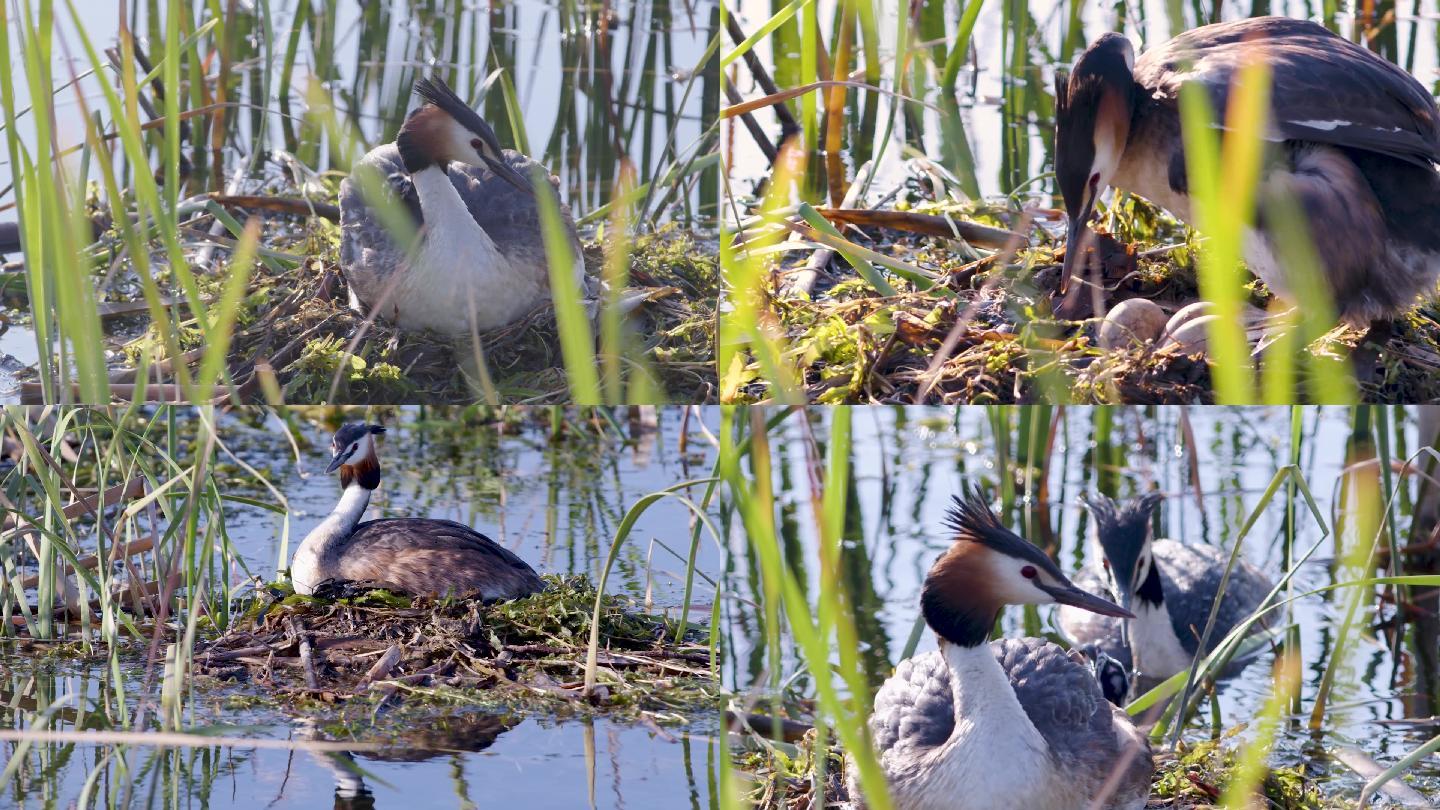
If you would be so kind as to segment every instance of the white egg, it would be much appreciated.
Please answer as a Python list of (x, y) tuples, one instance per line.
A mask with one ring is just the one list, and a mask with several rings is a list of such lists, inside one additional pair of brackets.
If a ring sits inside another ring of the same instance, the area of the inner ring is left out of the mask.
[(1098, 329), (1097, 341), (1100, 347), (1107, 350), (1126, 348), (1134, 344), (1146, 344), (1158, 338), (1166, 324), (1166, 315), (1158, 305), (1148, 299), (1132, 298), (1120, 302), (1108, 312)]

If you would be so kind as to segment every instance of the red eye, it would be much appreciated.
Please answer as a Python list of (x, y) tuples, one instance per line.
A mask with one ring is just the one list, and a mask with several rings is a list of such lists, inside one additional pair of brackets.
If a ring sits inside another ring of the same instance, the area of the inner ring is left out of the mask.
[(1103, 567), (1107, 570), (1111, 569), (1110, 563), (1108, 559), (1102, 559)]
[(1022, 568), (1020, 573), (1027, 579), (1034, 579), (1037, 574), (1036, 568), (1032, 566), (1027, 565)]
[(479, 138), (471, 140), (471, 145), (477, 152), (483, 154), (484, 152), (483, 143)]

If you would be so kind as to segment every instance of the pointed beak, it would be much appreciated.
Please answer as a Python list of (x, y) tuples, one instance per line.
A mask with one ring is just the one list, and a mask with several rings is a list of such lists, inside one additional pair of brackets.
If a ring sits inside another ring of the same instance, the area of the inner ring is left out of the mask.
[(1060, 317), (1069, 318), (1076, 317), (1081, 304), (1082, 286), (1073, 283), (1073, 277), (1085, 270), (1085, 243), (1089, 234), (1087, 222), (1091, 211), (1087, 208), (1080, 217), (1071, 217), (1069, 220), (1065, 253), (1057, 297), (1059, 302), (1055, 308), (1055, 314)]
[(1084, 591), (1067, 582), (1056, 585), (1036, 584), (1059, 603), (1069, 605), (1103, 615), (1124, 618), (1134, 618), (1133, 614), (1128, 610), (1107, 600)]
[(1125, 587), (1116, 586), (1119, 597), (1119, 606), (1128, 613), (1133, 611), (1134, 597), (1133, 588), (1127, 583)]
[(1063, 295), (1068, 290), (1073, 276), (1077, 270), (1083, 269), (1083, 247), (1082, 242), (1088, 231), (1084, 217), (1070, 217), (1068, 224), (1067, 238), (1060, 287), (1060, 291)]
[(520, 190), (529, 193), (533, 193), (533, 188), (527, 179), (507, 163), (501, 160), (487, 156), (482, 156), (488, 167), (498, 176)]
[(1114, 592), (1118, 597), (1118, 603), (1125, 611), (1131, 611), (1134, 603), (1134, 562), (1129, 567), (1129, 573), (1124, 573), (1125, 567), (1111, 564), (1109, 568), (1111, 583)]
[(326, 470), (326, 474), (332, 474), (348, 460), (348, 455), (342, 451), (335, 454), (332, 458)]

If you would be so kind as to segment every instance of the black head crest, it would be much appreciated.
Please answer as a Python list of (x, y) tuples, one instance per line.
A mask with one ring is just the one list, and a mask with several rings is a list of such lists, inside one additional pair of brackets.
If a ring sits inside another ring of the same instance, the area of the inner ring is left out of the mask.
[(487, 123), (442, 80), (436, 77), (423, 77), (416, 81), (414, 89), (421, 98), (441, 109), (481, 140), (487, 148), (494, 153), (489, 156), (499, 158), (502, 148), (494, 131)]
[(1161, 493), (1151, 491), (1122, 503), (1101, 494), (1082, 495), (1081, 500), (1092, 516), (1097, 538), (1114, 574), (1122, 580), (1121, 585), (1128, 586), (1140, 555), (1150, 537), (1152, 515), (1164, 497)]
[(966, 540), (980, 543), (997, 552), (1032, 563), (1063, 581), (1067, 578), (1042, 549), (1006, 528), (998, 516), (989, 506), (986, 498), (978, 487), (973, 487), (963, 496), (955, 496), (946, 519), (946, 526), (955, 533), (957, 542)]
[[(337, 448), (346, 446), (373, 432), (370, 424), (356, 422), (342, 425), (334, 434), (332, 445)], [(379, 432), (384, 432), (381, 427)]]

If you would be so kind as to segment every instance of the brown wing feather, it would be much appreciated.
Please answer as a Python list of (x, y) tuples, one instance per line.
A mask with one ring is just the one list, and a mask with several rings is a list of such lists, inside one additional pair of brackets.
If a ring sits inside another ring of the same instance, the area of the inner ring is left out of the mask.
[(1223, 113), (1232, 81), (1247, 57), (1262, 53), (1272, 73), (1271, 103), (1279, 135), (1285, 139), (1316, 142), (1376, 152), (1427, 167), (1440, 160), (1440, 118), (1433, 97), (1408, 73), (1374, 53), (1311, 22), (1281, 17), (1261, 17), (1196, 28), (1146, 52), (1135, 62), (1134, 79), (1158, 99), (1175, 101), (1183, 84), (1198, 81), (1206, 85), (1218, 115)]
[(461, 595), (478, 594), (484, 600), (511, 599), (542, 590), (542, 582), (534, 570), (522, 559), (489, 538), (462, 524), (446, 520), (414, 518), (395, 518), (368, 521), (358, 525), (348, 541), (341, 560), (340, 571), (343, 579), (380, 581), (408, 593), (428, 595)]

